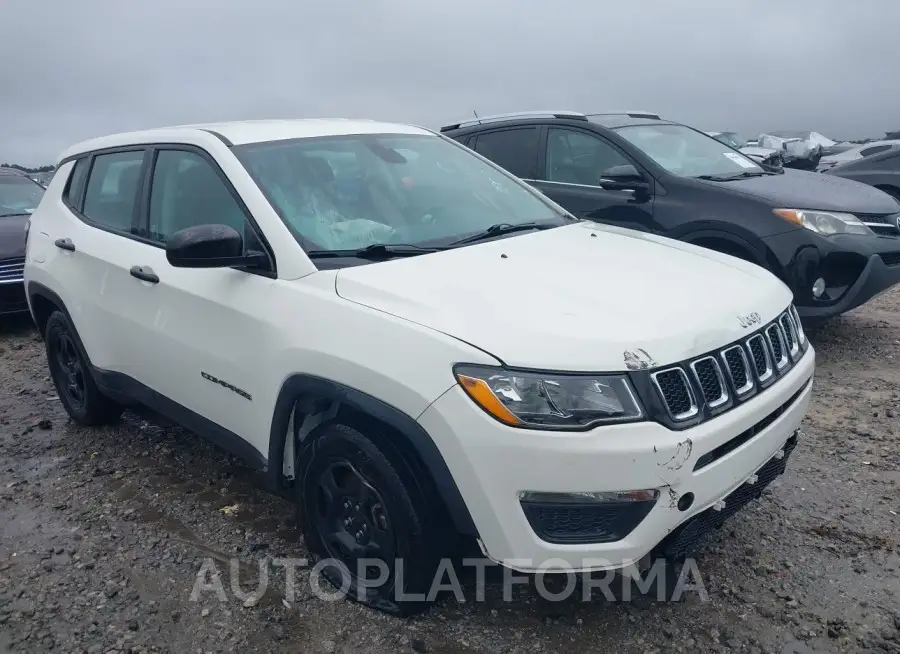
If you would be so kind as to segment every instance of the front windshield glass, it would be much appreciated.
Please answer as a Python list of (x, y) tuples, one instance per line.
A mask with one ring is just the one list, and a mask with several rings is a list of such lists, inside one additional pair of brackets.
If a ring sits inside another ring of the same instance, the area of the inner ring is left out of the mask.
[(17, 215), (30, 214), (36, 209), (44, 192), (44, 188), (29, 178), (16, 175), (0, 175), (0, 217)]
[(664, 124), (649, 124), (618, 128), (617, 132), (671, 174), (688, 177), (717, 176), (732, 176), (750, 172), (764, 172), (760, 166), (748, 157), (726, 147), (717, 139), (682, 125)]
[(509, 174), (486, 162), (464, 147), (434, 135), (366, 134), (360, 135), (310, 138), (234, 146), (233, 150), (300, 243), (306, 250), (346, 250), (382, 244), (441, 246), (500, 224), (544, 223), (561, 224), (573, 220)]

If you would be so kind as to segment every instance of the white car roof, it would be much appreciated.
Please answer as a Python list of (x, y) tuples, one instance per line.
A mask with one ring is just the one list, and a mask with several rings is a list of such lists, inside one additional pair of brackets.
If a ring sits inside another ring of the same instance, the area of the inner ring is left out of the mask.
[(412, 125), (361, 119), (321, 119), (254, 120), (183, 125), (120, 133), (87, 140), (72, 146), (60, 155), (60, 160), (82, 153), (101, 149), (160, 142), (178, 142), (182, 139), (194, 140), (199, 133), (207, 136), (213, 133), (222, 137), (234, 145), (300, 138), (343, 135), (388, 133), (432, 135), (430, 130)]

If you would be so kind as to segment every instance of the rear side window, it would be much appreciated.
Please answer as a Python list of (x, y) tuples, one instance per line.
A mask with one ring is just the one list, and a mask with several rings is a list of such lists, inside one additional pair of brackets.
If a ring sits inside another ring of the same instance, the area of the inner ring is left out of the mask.
[(533, 180), (536, 176), (536, 166), (539, 132), (537, 127), (527, 127), (496, 131), (478, 134), (474, 142), (475, 151), (499, 165), (517, 177)]
[(63, 198), (67, 205), (80, 211), (80, 205), (87, 173), (89, 163), (87, 157), (76, 160), (63, 193)]
[(88, 179), (82, 212), (85, 217), (101, 226), (120, 231), (131, 232), (134, 211), (139, 184), (144, 151), (135, 151), (119, 152), (95, 156)]
[(861, 156), (866, 157), (885, 151), (894, 146), (890, 145), (880, 145), (864, 149), (860, 151)]

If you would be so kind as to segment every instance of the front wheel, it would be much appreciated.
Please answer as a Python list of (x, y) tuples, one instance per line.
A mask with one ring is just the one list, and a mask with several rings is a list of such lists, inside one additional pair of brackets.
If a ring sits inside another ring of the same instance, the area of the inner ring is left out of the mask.
[(318, 561), (317, 565), (325, 579), (351, 599), (394, 615), (409, 615), (425, 609), (431, 599), (429, 592), (437, 566), (438, 548), (427, 524), (425, 503), (418, 490), (405, 483), (399, 471), (403, 461), (392, 461), (363, 433), (345, 424), (331, 422), (309, 437), (297, 454), (297, 502), (298, 520), (309, 550)]
[(103, 395), (95, 384), (87, 361), (78, 347), (74, 329), (66, 316), (60, 311), (54, 311), (47, 322), (45, 332), (46, 355), (51, 376), (59, 398), (66, 411), (73, 421), (84, 426), (104, 424), (115, 421), (121, 415), (122, 407)]

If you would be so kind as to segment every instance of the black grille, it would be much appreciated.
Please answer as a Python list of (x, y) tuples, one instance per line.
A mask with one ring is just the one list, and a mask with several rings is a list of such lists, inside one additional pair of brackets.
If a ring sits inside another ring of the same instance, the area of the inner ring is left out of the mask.
[[(736, 389), (745, 388), (748, 384), (748, 379), (749, 371), (746, 367), (744, 358), (741, 351), (740, 347), (733, 347), (723, 352), (723, 357)], [(763, 373), (765, 371), (765, 367), (763, 367)]]
[(767, 354), (764, 339), (760, 336), (753, 336), (748, 342), (749, 348), (753, 359), (754, 365), (758, 378), (762, 378), (767, 374), (768, 368)]
[(0, 283), (7, 281), (17, 281), (22, 280), (25, 260), (24, 257), (19, 257), (0, 260)]
[(704, 398), (709, 405), (721, 404), (723, 395), (725, 395), (723, 384), (718, 366), (713, 358), (708, 357), (692, 363), (693, 368), (703, 394)]
[(779, 328), (775, 323), (767, 328), (766, 332), (776, 363), (780, 362), (785, 356), (779, 332)]
[(791, 320), (787, 314), (783, 314), (779, 322), (780, 322), (785, 339), (787, 348), (789, 352), (793, 352), (795, 347), (794, 337), (792, 329)]
[(897, 236), (899, 231), (897, 222), (900, 214), (895, 213), (893, 214), (856, 214), (860, 221), (864, 223), (874, 232), (879, 235), (886, 236)]
[(648, 514), (655, 504), (656, 500), (649, 501), (607, 502), (595, 504), (571, 504), (532, 502), (522, 502), (522, 507), (528, 521), (537, 536), (546, 542), (575, 544), (582, 543), (602, 543), (618, 541), (626, 537)]
[(664, 412), (660, 418), (670, 429), (683, 429), (729, 409), (736, 404), (747, 400), (788, 372), (806, 350), (806, 342), (799, 339), (799, 321), (794, 316), (794, 306), (789, 306), (787, 310), (740, 341), (692, 360), (683, 362), (657, 372), (648, 372), (655, 389), (655, 399), (663, 405)]
[(662, 371), (654, 376), (659, 390), (667, 406), (673, 417), (690, 414), (695, 408), (691, 392), (685, 375), (681, 368)]
[(744, 483), (724, 499), (725, 507), (720, 511), (710, 508), (689, 519), (668, 536), (656, 549), (655, 553), (668, 559), (678, 561), (683, 560), (692, 553), (705, 535), (713, 529), (721, 526), (725, 520), (736, 513), (754, 499), (758, 498), (770, 483), (784, 472), (790, 455), (798, 442), (795, 434), (789, 438), (782, 449), (783, 457), (773, 457), (756, 473), (757, 479), (754, 484)]

